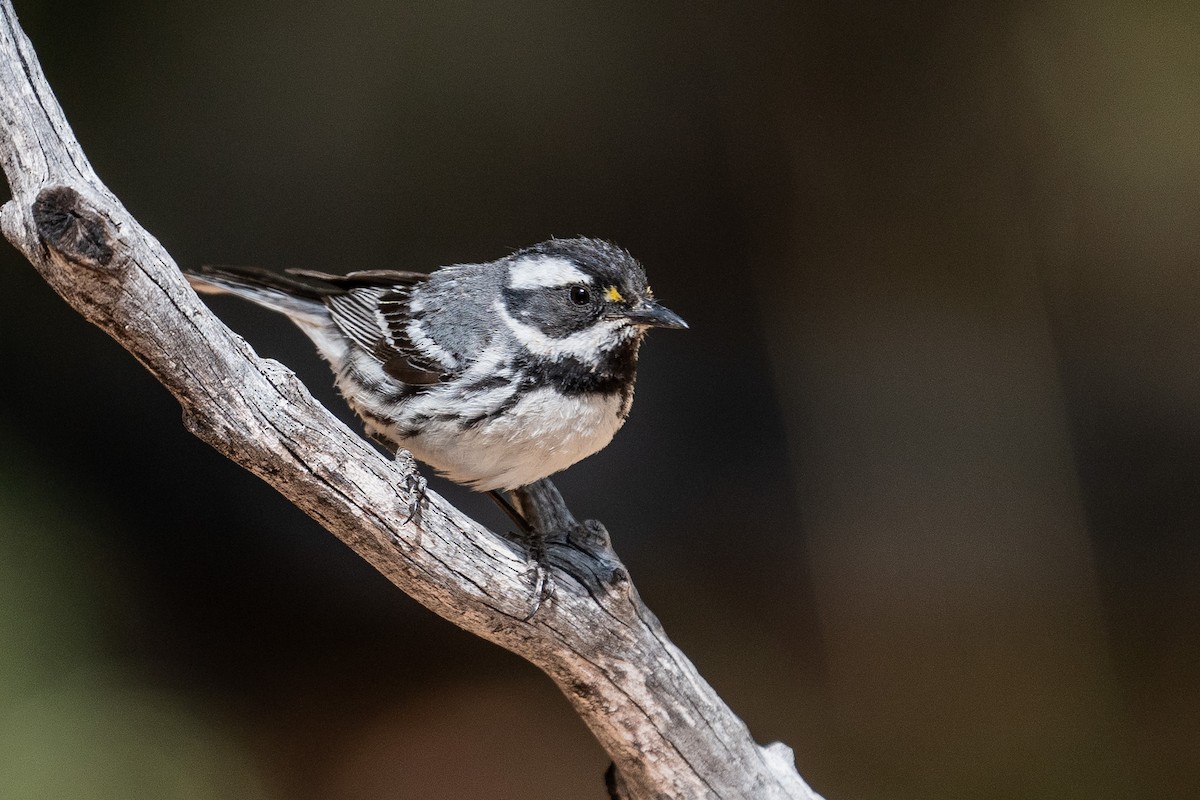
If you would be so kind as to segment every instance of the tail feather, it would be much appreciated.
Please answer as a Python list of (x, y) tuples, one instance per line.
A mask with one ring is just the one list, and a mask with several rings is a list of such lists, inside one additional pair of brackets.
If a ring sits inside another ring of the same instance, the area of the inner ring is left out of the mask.
[(204, 266), (195, 271), (184, 270), (185, 277), (198, 293), (211, 294), (230, 294), (285, 315), (299, 323), (322, 324), (329, 322), (329, 311), (323, 301), (327, 295), (341, 292), (336, 287), (322, 286), (258, 268), (218, 266)]

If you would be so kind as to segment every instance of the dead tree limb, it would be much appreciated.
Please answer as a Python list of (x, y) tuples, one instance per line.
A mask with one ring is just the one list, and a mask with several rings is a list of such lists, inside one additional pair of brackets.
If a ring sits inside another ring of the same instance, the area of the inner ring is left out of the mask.
[(548, 673), (614, 760), (609, 792), (620, 798), (817, 798), (793, 768), (791, 750), (782, 744), (761, 747), (670, 640), (638, 595), (599, 523), (577, 524), (547, 480), (522, 491), (517, 500), (535, 525), (550, 538), (545, 560), (553, 595), (533, 613), (535, 574), (522, 548), (478, 525), (431, 492), (420, 517), (405, 525), (412, 461), (390, 462), (317, 403), (287, 368), (262, 358), (211, 314), (185, 282), (171, 257), (97, 178), (44, 77), (31, 44), (18, 25), (10, 0), (0, 0), (0, 158), (14, 198), (0, 211), (3, 234), (73, 308), (131, 352), (180, 402), (187, 429), (275, 488), (423, 605), (459, 626), (516, 653)]

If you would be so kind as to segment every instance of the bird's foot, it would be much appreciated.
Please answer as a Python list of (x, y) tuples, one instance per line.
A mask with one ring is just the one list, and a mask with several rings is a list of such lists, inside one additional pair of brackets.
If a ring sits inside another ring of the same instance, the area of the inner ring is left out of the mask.
[(401, 490), (408, 496), (407, 507), (407, 514), (402, 524), (407, 524), (418, 518), (427, 493), (428, 482), (420, 473), (414, 458), (408, 450), (401, 449), (396, 452), (396, 461), (398, 465), (404, 472), (404, 477), (401, 483)]
[(526, 574), (531, 576), (533, 584), (533, 596), (530, 609), (522, 621), (527, 622), (531, 620), (541, 608), (544, 602), (552, 598), (554, 591), (554, 585), (547, 563), (546, 539), (540, 532), (531, 531), (526, 534), (526, 543), (528, 550), (528, 565)]
[(491, 490), (489, 495), (519, 529), (514, 535), (527, 549), (527, 566), (526, 574), (531, 576), (533, 584), (533, 597), (530, 609), (522, 621), (527, 622), (535, 616), (544, 602), (553, 596), (553, 584), (547, 564), (547, 537), (545, 533), (536, 529), (518, 509), (499, 490)]

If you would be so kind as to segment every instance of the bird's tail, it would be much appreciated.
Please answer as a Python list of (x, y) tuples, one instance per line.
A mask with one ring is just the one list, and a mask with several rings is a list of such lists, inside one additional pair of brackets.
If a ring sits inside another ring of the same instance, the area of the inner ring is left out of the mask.
[(196, 291), (203, 294), (230, 294), (285, 315), (297, 323), (322, 326), (330, 321), (329, 311), (322, 300), (332, 290), (260, 268), (219, 266), (204, 266), (195, 271), (184, 270), (185, 277)]

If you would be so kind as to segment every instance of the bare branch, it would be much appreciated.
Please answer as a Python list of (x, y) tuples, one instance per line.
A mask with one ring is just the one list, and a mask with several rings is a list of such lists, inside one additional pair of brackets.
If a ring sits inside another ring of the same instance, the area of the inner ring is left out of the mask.
[(455, 624), (522, 656), (549, 674), (615, 761), (609, 790), (621, 798), (817, 798), (795, 771), (790, 750), (780, 743), (763, 749), (670, 640), (639, 597), (600, 524), (576, 522), (548, 480), (525, 488), (517, 496), (524, 512), (548, 538), (543, 565), (553, 592), (536, 607), (536, 570), (520, 547), (478, 525), (431, 492), (419, 517), (405, 525), (411, 459), (391, 463), (319, 405), (286, 367), (258, 356), (210, 313), (185, 282), (170, 256), (98, 179), (74, 137), (8, 1), (0, 0), (0, 158), (14, 197), (0, 212), (4, 234), (69, 304), (131, 352), (180, 402), (188, 430), (267, 482), (418, 601)]

